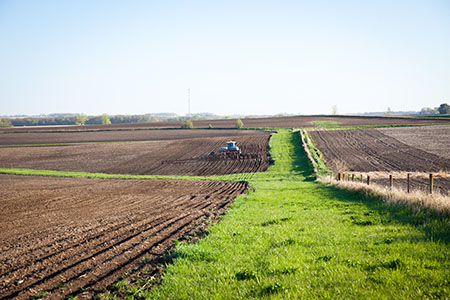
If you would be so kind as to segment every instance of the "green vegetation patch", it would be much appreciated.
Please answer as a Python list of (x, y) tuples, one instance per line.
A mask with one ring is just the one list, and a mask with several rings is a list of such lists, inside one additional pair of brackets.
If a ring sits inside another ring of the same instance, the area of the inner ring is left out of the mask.
[(323, 157), (322, 153), (316, 148), (312, 139), (306, 130), (302, 129), (301, 133), (304, 137), (305, 143), (308, 150), (311, 156), (311, 157), (315, 162), (315, 172), (318, 177), (327, 176), (332, 174), (331, 170), (327, 168), (323, 161), (322, 157)]
[[(300, 143), (300, 135), (283, 130), (273, 136), (270, 142), (272, 156), (274, 163), (267, 172), (254, 174), (249, 180), (254, 190), (236, 200), (229, 211), (223, 216), (221, 222), (210, 227), (205, 238), (194, 244), (179, 243), (173, 253), (176, 258), (173, 264), (166, 266), (161, 285), (141, 292), (149, 299), (447, 299), (450, 294), (450, 220), (416, 213), (403, 206), (387, 206), (378, 199), (339, 189), (314, 181), (315, 176)], [(138, 288), (129, 283), (129, 291)]]
[[(85, 178), (108, 179), (130, 179), (141, 180), (162, 179), (185, 180), (219, 180), (230, 181), (239, 177), (234, 177), (228, 178), (227, 176), (213, 177), (192, 176), (152, 175), (139, 175), (117, 174), (96, 173), (84, 172), (61, 171), (51, 170), (23, 169), (19, 168), (0, 168), (0, 174), (18, 175), (41, 176), (59, 177), (78, 178)], [(245, 176), (244, 172), (241, 176)]]
[(334, 121), (313, 121), (312, 123), (317, 126), (321, 128), (339, 128), (341, 123), (342, 122)]

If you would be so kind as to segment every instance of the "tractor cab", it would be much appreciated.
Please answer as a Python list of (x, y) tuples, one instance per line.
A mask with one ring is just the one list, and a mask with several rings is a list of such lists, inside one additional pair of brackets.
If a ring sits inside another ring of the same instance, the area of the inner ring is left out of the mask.
[(240, 153), (242, 153), (241, 152), (240, 148), (235, 144), (238, 142), (233, 141), (229, 141), (226, 143), (226, 147), (220, 147), (219, 149), (219, 153), (223, 154)]

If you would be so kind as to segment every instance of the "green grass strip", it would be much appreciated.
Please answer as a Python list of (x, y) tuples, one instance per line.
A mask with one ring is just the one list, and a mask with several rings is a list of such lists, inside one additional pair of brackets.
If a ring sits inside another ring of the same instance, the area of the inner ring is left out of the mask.
[(315, 172), (318, 177), (321, 177), (328, 176), (332, 175), (332, 171), (326, 167), (326, 166), (323, 161), (322, 157), (323, 157), (322, 153), (316, 148), (312, 139), (306, 130), (301, 130), (301, 133), (304, 137), (305, 142), (307, 149), (315, 163)]
[(313, 121), (312, 123), (317, 126), (321, 128), (339, 128), (341, 123), (342, 122), (334, 121)]
[(256, 173), (244, 173), (214, 176), (187, 176), (165, 175), (141, 175), (119, 174), (96, 173), (86, 172), (61, 171), (53, 170), (23, 169), (25, 168), (0, 168), (0, 174), (18, 175), (35, 176), (61, 177), (72, 178), (83, 178), (106, 179), (124, 179), (147, 180), (159, 179), (176, 180), (202, 180), (211, 181), (215, 180), (224, 181), (244, 181), (253, 176)]
[[(270, 142), (272, 159), (276, 162), (265, 172), (256, 174), (248, 180), (256, 190), (238, 198), (220, 222), (209, 228), (205, 238), (194, 244), (177, 243), (176, 249), (172, 254), (176, 261), (166, 267), (161, 285), (150, 289), (145, 283), (133, 284), (123, 280), (119, 290), (119, 297), (145, 297), (149, 299), (413, 299), (448, 299), (450, 292), (450, 220), (413, 212), (407, 207), (386, 205), (376, 198), (368, 198), (360, 194), (339, 189), (314, 181), (315, 176), (301, 145), (299, 133), (293, 133), (283, 130), (273, 136)], [(112, 294), (106, 293), (103, 299), (114, 298)]]
[[(214, 177), (194, 176), (175, 176), (153, 175), (139, 175), (117, 174), (96, 173), (82, 172), (72, 172), (66, 171), (46, 170), (26, 169), (16, 168), (0, 168), (0, 174), (20, 175), (41, 176), (59, 177), (78, 178), (85, 178), (108, 179), (135, 179), (139, 180), (160, 179), (190, 180), (218, 180)], [(226, 181), (226, 178), (221, 179)]]

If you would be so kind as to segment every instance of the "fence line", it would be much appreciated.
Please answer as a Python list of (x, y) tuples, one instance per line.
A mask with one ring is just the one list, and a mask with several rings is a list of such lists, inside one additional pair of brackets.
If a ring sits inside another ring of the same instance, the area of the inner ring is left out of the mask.
[[(354, 175), (356, 174), (348, 174), (339, 172), (338, 174), (337, 172), (337, 180), (340, 181), (349, 181), (353, 182), (359, 179)], [(429, 175), (428, 186), (428, 192), (430, 195), (433, 194), (434, 190), (434, 174), (430, 173)], [(406, 181), (406, 187), (407, 193), (411, 193), (411, 174), (407, 172)], [(389, 188), (392, 190), (394, 187), (394, 176), (391, 174), (389, 174)], [(366, 184), (369, 185), (372, 183), (370, 175), (366, 175)], [(364, 182), (363, 178), (363, 174), (361, 174), (359, 180), (362, 184)]]

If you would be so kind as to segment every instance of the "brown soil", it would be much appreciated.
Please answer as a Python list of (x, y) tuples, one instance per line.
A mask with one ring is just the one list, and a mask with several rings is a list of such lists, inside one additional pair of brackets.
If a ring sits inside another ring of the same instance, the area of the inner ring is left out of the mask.
[[(381, 171), (436, 172), (450, 170), (450, 161), (442, 157), (407, 145), (374, 129), (367, 129), (365, 130), (346, 130), (324, 131), (311, 131), (310, 134), (314, 141), (316, 146), (322, 153), (325, 164), (334, 171), (358, 171), (362, 172)], [(410, 128), (410, 130), (415, 130), (415, 128)]]
[(144, 257), (157, 261), (171, 246), (173, 242), (198, 226), (202, 220), (220, 215), (229, 202), (246, 189), (246, 184), (238, 182), (188, 181), (151, 180), (153, 181), (120, 180), (73, 179), (0, 175), (0, 225), (2, 229), (0, 233), (0, 299), (25, 299), (48, 291), (47, 299), (58, 299), (77, 294), (79, 299), (90, 298), (95, 290), (103, 289), (125, 273), (138, 269), (151, 275), (156, 272), (153, 264), (143, 262)]
[(411, 128), (407, 127), (393, 128), (388, 128), (376, 129), (381, 132), (402, 142), (412, 147), (423, 150), (427, 152), (435, 154), (448, 160), (450, 159), (450, 126), (426, 126), (420, 127)]
[[(450, 144), (440, 137), (444, 128), (432, 126), (428, 128), (417, 128), (413, 127), (384, 130), (377, 129), (334, 131), (314, 131), (308, 132), (314, 141), (316, 146), (323, 155), (323, 159), (326, 165), (335, 172), (349, 172), (359, 176), (359, 172), (386, 172), (384, 178), (371, 178), (373, 182), (385, 187), (389, 186), (389, 172), (398, 171), (405, 171), (405, 175), (400, 178), (394, 176), (394, 186), (401, 189), (406, 190), (406, 172), (425, 172), (436, 173), (450, 170), (450, 160), (444, 156), (439, 156), (433, 153), (445, 153), (450, 149)], [(435, 191), (445, 195), (450, 193), (450, 178), (436, 176), (434, 183)], [(419, 190), (427, 192), (429, 187), (429, 179), (420, 177), (411, 177), (410, 186), (410, 191)], [(404, 139), (408, 137), (408, 145), (392, 137), (402, 135)], [(424, 136), (421, 132), (427, 133), (427, 139), (421, 144), (420, 139)], [(445, 149), (442, 152), (436, 149)]]
[[(390, 125), (394, 124), (398, 125), (411, 124), (450, 124), (450, 119), (424, 119), (401, 117), (379, 117), (373, 116), (369, 117), (347, 116), (322, 116), (303, 116), (259, 118), (252, 118), (242, 119), (245, 128), (291, 128), (310, 127), (315, 126), (312, 121), (336, 121), (345, 126), (366, 125)], [(153, 128), (180, 128), (180, 122), (150, 122), (148, 123), (118, 124), (102, 125), (66, 126), (32, 127), (23, 127), (0, 129), (0, 132), (22, 131), (69, 131), (92, 130), (136, 129)], [(236, 124), (236, 119), (225, 119), (221, 120), (209, 120), (193, 121), (195, 128), (207, 128), (210, 124), (215, 128), (235, 128)]]
[(267, 135), (267, 132), (254, 130), (206, 130), (185, 130), (179, 129), (177, 130), (145, 130), (123, 131), (104, 131), (82, 132), (73, 131), (65, 132), (42, 132), (20, 133), (14, 133), (0, 134), (0, 145), (36, 144), (72, 143), (95, 142), (128, 141), (149, 141), (172, 140), (197, 138), (218, 137), (227, 137), (244, 136)]
[[(267, 149), (270, 134), (266, 132), (256, 132), (252, 135), (182, 139), (142, 142), (113, 143), (61, 146), (29, 147), (12, 147), (0, 148), (0, 167), (7, 168), (21, 168), (72, 171), (97, 172), (115, 174), (166, 175), (179, 175), (202, 176), (257, 172), (266, 170), (270, 162)], [(210, 152), (217, 151), (229, 138), (237, 141), (246, 157), (229, 158), (209, 157)]]

